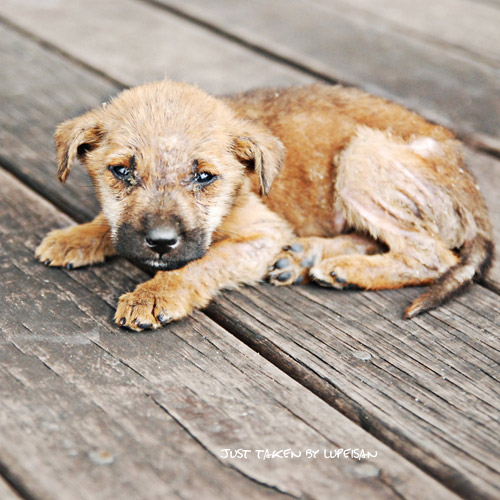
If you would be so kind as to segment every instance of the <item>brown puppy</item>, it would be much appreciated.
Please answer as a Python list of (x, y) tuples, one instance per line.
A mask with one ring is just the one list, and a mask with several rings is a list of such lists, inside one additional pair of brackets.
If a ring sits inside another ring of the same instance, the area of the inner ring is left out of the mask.
[(207, 305), (220, 289), (258, 281), (266, 276), (277, 286), (313, 280), (336, 288), (380, 289), (435, 283), (406, 310), (406, 318), (435, 307), (487, 271), (492, 261), (491, 223), (474, 178), (465, 169), (460, 145), (448, 130), (429, 123), (398, 105), (353, 89), (320, 85), (286, 89), (260, 90), (219, 100), (188, 84), (164, 81), (126, 90), (109, 104), (60, 125), (56, 133), (60, 180), (64, 182), (76, 157), (85, 164), (97, 190), (103, 212), (91, 223), (49, 233), (35, 253), (42, 262), (54, 266), (78, 267), (99, 262), (116, 253), (158, 271), (154, 277), (120, 298), (115, 318), (118, 324), (136, 330), (158, 327)]

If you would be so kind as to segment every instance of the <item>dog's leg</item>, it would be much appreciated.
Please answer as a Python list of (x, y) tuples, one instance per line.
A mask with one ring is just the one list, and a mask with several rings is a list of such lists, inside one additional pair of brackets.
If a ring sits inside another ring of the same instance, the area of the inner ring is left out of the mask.
[[(310, 277), (321, 285), (336, 288), (385, 289), (398, 288), (413, 285), (423, 285), (431, 283), (456, 262), (457, 258), (450, 252), (443, 255), (443, 261), (448, 260), (448, 266), (443, 262), (439, 265), (430, 265), (411, 255), (391, 251), (384, 254), (372, 255), (359, 255), (339, 256), (323, 260), (311, 268)], [(408, 253), (413, 254), (417, 253), (408, 248)]]
[(193, 310), (205, 307), (222, 288), (234, 288), (241, 284), (254, 284), (264, 277), (269, 264), (283, 245), (293, 237), (288, 224), (253, 197), (252, 202), (247, 205), (235, 207), (231, 215), (227, 218), (223, 228), (215, 233), (215, 240), (203, 258), (191, 262), (181, 269), (169, 271), (159, 271), (153, 279), (141, 284), (132, 292), (124, 294), (120, 299), (115, 316), (115, 323), (136, 331), (152, 328), (157, 328), (171, 321), (181, 319), (189, 315)]
[(283, 248), (281, 252), (275, 257), (275, 263), (269, 268), (267, 277), (272, 284), (279, 286), (294, 284), (305, 284), (314, 279), (310, 274), (310, 270), (319, 263), (336, 256), (357, 254), (358, 255), (370, 255), (382, 252), (384, 248), (372, 238), (352, 233), (331, 238), (309, 237), (299, 238)]
[(446, 183), (454, 173), (446, 143), (440, 143), (429, 138), (426, 143), (427, 150), (416, 153), (411, 143), (395, 140), (387, 133), (363, 129), (339, 158), (336, 187), (337, 203), (352, 227), (359, 231), (365, 231), (386, 244), (388, 249), (386, 253), (374, 255), (349, 255), (330, 257), (316, 263), (310, 270), (311, 277), (323, 284), (337, 288), (356, 287), (368, 289), (396, 288), (408, 285), (418, 285), (431, 283), (458, 262), (458, 258), (450, 249), (462, 246), (464, 236), (463, 221), (453, 199), (448, 194)]
[(64, 229), (53, 230), (46, 236), (38, 247), (35, 252), (35, 257), (46, 265), (53, 266), (65, 267), (69, 269), (99, 263), (104, 261), (106, 257), (114, 255), (115, 251), (111, 241), (109, 224), (103, 215), (99, 214), (93, 221)]
[(214, 243), (203, 258), (192, 262), (178, 270), (157, 272), (154, 278), (137, 286), (134, 291), (123, 295), (120, 299), (115, 316), (115, 321), (120, 325), (136, 331), (152, 328), (157, 328), (171, 321), (182, 319), (196, 309), (205, 307), (220, 289), (236, 287), (241, 284), (254, 284), (263, 277), (269, 262), (283, 243), (282, 241), (274, 241), (264, 238), (255, 238), (251, 240), (237, 242), (229, 240)]

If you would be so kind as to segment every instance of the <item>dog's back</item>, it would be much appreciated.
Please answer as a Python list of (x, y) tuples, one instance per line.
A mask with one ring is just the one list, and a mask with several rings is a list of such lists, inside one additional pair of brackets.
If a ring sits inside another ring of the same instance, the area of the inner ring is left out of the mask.
[[(226, 99), (238, 114), (261, 122), (284, 143), (287, 152), (285, 164), (265, 202), (271, 208), (289, 220), (299, 236), (331, 237), (346, 231), (355, 230), (368, 233), (394, 246), (407, 247), (404, 240), (423, 233), (441, 241), (447, 251), (457, 252), (461, 258), (456, 264), (451, 256), (444, 258), (447, 270), (434, 280), (434, 287), (406, 311), (409, 317), (442, 303), (476, 278), (484, 276), (491, 264), (493, 253), (492, 230), (486, 207), (475, 180), (465, 168), (461, 146), (449, 130), (434, 124), (398, 105), (355, 89), (320, 84), (286, 89), (268, 89), (253, 91)], [(385, 204), (386, 214), (392, 210), (401, 228), (406, 225), (407, 231), (389, 236), (375, 223), (371, 223), (345, 202), (354, 191), (359, 192), (358, 201), (373, 212)], [(385, 157), (391, 157), (387, 171), (379, 168)], [(399, 186), (396, 179), (401, 168), (402, 172)], [(391, 287), (390, 282), (380, 287)]]

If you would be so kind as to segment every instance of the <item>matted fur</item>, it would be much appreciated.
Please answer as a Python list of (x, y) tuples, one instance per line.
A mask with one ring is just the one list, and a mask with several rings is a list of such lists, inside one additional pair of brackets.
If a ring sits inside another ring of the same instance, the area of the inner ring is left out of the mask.
[[(157, 327), (190, 314), (193, 309), (205, 307), (220, 289), (256, 282), (266, 277), (277, 286), (313, 281), (336, 288), (384, 289), (411, 285), (434, 284), (405, 311), (408, 318), (439, 305), (487, 271), (493, 254), (490, 220), (476, 182), (465, 168), (461, 146), (452, 133), (393, 103), (349, 87), (316, 85), (286, 89), (264, 89), (217, 99), (190, 85), (163, 80), (124, 91), (107, 105), (59, 125), (56, 134), (60, 180), (65, 181), (76, 157), (85, 165), (95, 185), (103, 212), (91, 223), (49, 233), (37, 249), (36, 256), (47, 265), (77, 267), (99, 262), (116, 253), (157, 270), (156, 276), (120, 298), (115, 318), (118, 324), (136, 330)], [(169, 234), (169, 239), (152, 240), (150, 235)], [(116, 167), (128, 177), (118, 177)]]

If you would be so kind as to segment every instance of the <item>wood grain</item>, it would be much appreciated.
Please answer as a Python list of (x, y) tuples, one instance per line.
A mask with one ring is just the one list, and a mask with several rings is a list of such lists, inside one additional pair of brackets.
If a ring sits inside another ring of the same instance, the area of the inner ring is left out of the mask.
[(399, 308), (402, 294), (409, 301), (417, 296), (418, 290), (338, 293), (310, 286), (276, 290), (271, 287), (247, 288), (225, 294), (208, 309), (210, 316), (281, 368), (345, 414), (463, 495), (476, 498), (495, 498), (498, 494), (500, 471), (498, 467), (496, 437), (500, 431), (497, 416), (499, 412), (500, 344), (498, 339), (500, 313), (499, 296), (475, 286), (469, 294), (434, 312), (411, 321), (402, 320)]
[(415, 37), (436, 45), (462, 50), (468, 57), (480, 60), (491, 66), (500, 66), (500, 34), (497, 28), (500, 23), (500, 10), (494, 6), (472, 0), (441, 0), (437, 2), (430, 0), (423, 0), (417, 4), (409, 0), (380, 0), (375, 3), (371, 0), (358, 0), (354, 3), (349, 3), (344, 0), (313, 0), (314, 2), (334, 11), (342, 11), (357, 18), (362, 15), (369, 16), (374, 24), (388, 23), (387, 29), (405, 34), (408, 37)]
[[(356, 85), (369, 91), (398, 101), (432, 119), (480, 142), (486, 147), (500, 151), (500, 85), (497, 75), (498, 69), (450, 47), (414, 36), (401, 29), (393, 29), (377, 15), (361, 13), (354, 2), (314, 2), (303, 0), (255, 0), (251, 2), (243, 0), (221, 0), (216, 2), (171, 0), (159, 0), (156, 2), (231, 36), (245, 43), (281, 57), (301, 67), (334, 80)], [(414, 4), (407, 14), (408, 22), (413, 22), (415, 9), (425, 13), (423, 5), (417, 9)], [(450, 11), (447, 17), (451, 27), (454, 20), (465, 22), (461, 16)], [(496, 31), (495, 17), (489, 17), (486, 30)], [(478, 38), (483, 31), (483, 23), (471, 24)], [(491, 50), (499, 53), (500, 47), (496, 36), (490, 43)], [(380, 6), (372, 2), (372, 10), (381, 11)], [(447, 2), (448, 9), (457, 2)], [(462, 32), (463, 40), (470, 38)]]
[[(308, 75), (260, 56), (235, 43), (230, 43), (225, 39), (154, 6), (135, 0), (73, 0), (69, 2), (60, 0), (40, 3), (5, 0), (0, 4), (0, 14), (11, 21), (67, 53), (128, 86), (132, 86), (167, 77), (196, 84), (213, 93), (227, 93), (267, 85), (287, 85), (309, 82), (313, 79)], [(126, 33), (120, 31), (120, 26), (127, 26)], [(67, 22), (75, 19), (84, 19), (84, 22)]]
[[(112, 326), (113, 305), (121, 292), (147, 277), (126, 262), (115, 261), (106, 266), (74, 275), (48, 268), (33, 260), (33, 250), (43, 233), (52, 225), (67, 225), (71, 221), (6, 174), (0, 172), (0, 213), (2, 217), (2, 273), (0, 338), (0, 462), (11, 478), (33, 497), (46, 499), (177, 498), (196, 497), (201, 490), (208, 499), (233, 498), (234, 494), (252, 498), (282, 498), (286, 496), (222, 464), (214, 452), (209, 451), (150, 396), (156, 391), (163, 392), (162, 386), (153, 386), (138, 372), (106, 350), (99, 342), (107, 335), (116, 344), (127, 343), (127, 333)], [(169, 369), (170, 351), (159, 348), (152, 337), (147, 348), (157, 370)], [(129, 339), (132, 357), (145, 350), (144, 341), (139, 335)], [(193, 320), (177, 327), (177, 339), (193, 328)], [(196, 322), (202, 328), (209, 333), (213, 324), (201, 315)], [(183, 358), (172, 361), (183, 364)]]
[(0, 96), (2, 107), (0, 115), (0, 161), (31, 187), (47, 196), (78, 221), (90, 220), (99, 209), (90, 182), (83, 168), (76, 164), (66, 184), (62, 185), (56, 178), (55, 149), (52, 136), (57, 124), (100, 104), (118, 91), (117, 87), (99, 76), (93, 74), (21, 35), (0, 23), (0, 63), (3, 69)]
[(482, 194), (486, 202), (493, 226), (494, 241), (496, 246), (495, 256), (495, 260), (489, 274), (488, 283), (494, 287), (494, 289), (500, 290), (500, 198), (497, 193), (500, 193), (500, 161), (494, 157), (474, 150), (470, 148), (465, 148), (466, 165), (476, 178)]
[[(32, 253), (39, 237), (51, 225), (69, 220), (10, 176), (0, 171), (0, 211), (10, 216), (2, 220), (4, 258), (1, 263), (4, 286), (0, 292), (5, 309), (1, 319), (0, 377), (2, 432), (0, 436), (0, 458), (25, 488), (42, 498), (141, 498), (142, 485), (148, 484), (148, 498), (184, 498), (204, 490), (203, 498), (270, 498), (297, 497), (350, 499), (354, 496), (381, 498), (414, 498), (417, 491), (433, 498), (452, 498), (451, 493), (289, 377), (200, 313), (188, 320), (150, 334), (129, 334), (109, 324), (114, 298), (143, 274), (119, 259), (104, 266), (73, 272), (47, 268), (33, 260)], [(246, 460), (222, 457), (221, 449), (290, 449), (304, 453), (308, 449), (329, 450), (356, 447), (378, 453), (377, 460), (329, 459), (260, 460), (254, 454)]]

